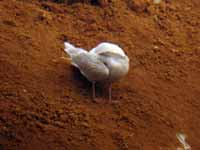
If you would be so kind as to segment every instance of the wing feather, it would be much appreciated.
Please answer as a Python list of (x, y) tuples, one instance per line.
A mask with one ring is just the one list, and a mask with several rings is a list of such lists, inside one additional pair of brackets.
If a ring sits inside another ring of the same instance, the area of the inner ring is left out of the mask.
[(80, 54), (72, 58), (72, 62), (76, 65), (84, 76), (90, 81), (100, 81), (104, 80), (109, 77), (109, 72), (108, 68), (104, 65), (104, 63), (99, 60), (97, 56), (92, 54), (86, 53), (80, 53)]

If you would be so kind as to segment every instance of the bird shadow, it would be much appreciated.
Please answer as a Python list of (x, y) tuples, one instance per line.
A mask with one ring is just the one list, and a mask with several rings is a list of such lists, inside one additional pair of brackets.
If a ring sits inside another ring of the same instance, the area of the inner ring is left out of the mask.
[[(87, 78), (82, 75), (79, 69), (73, 66), (70, 61), (67, 60), (62, 58), (57, 61), (54, 62), (54, 64), (56, 68), (58, 76), (58, 81), (56, 81), (60, 86), (64, 88), (65, 87), (68, 85), (68, 92), (74, 91), (72, 92), (76, 93), (77, 99), (78, 97), (80, 98), (82, 97), (86, 99), (92, 100), (92, 84), (91, 82), (87, 80)], [(99, 83), (98, 82), (95, 86), (96, 92), (96, 97), (102, 99), (107, 99), (108, 97), (108, 90), (105, 90), (104, 85)], [(66, 90), (63, 90), (65, 94), (62, 95), (66, 95)], [(68, 64), (67, 66), (66, 68), (66, 64)]]
[[(75, 66), (71, 66), (70, 68), (72, 72), (72, 76), (74, 81), (75, 81), (76, 86), (78, 86), (78, 88), (81, 88), (81, 92), (79, 89), (78, 91), (85, 95), (87, 95), (91, 97), (92, 97), (92, 84), (91, 82), (87, 80), (87, 78), (82, 75), (78, 68), (74, 67)], [(108, 94), (106, 93), (105, 92), (105, 88), (104, 84), (98, 83), (94, 86), (96, 86), (96, 96), (101, 97), (106, 97), (104, 96)], [(83, 88), (84, 90), (84, 91), (82, 90)]]
[(86, 89), (89, 89), (91, 87), (91, 83), (82, 75), (78, 68), (77, 68), (73, 66), (71, 66), (70, 69), (72, 74), (72, 78), (74, 81), (75, 83), (76, 81), (76, 85), (80, 86)]

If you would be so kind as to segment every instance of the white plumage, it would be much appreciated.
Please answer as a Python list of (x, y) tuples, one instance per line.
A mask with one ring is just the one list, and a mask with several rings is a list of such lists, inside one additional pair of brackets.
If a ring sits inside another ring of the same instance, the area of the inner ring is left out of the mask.
[(77, 48), (71, 44), (67, 42), (64, 43), (65, 47), (65, 52), (70, 56), (72, 64), (73, 65), (78, 68), (83, 75), (90, 81), (93, 83), (93, 99), (95, 99), (95, 83), (98, 82), (105, 82), (110, 84), (109, 91), (109, 98), (111, 101), (111, 83), (120, 79), (128, 73), (129, 67), (129, 60), (122, 49), (117, 45), (110, 43), (105, 42), (101, 43), (94, 48), (88, 52), (85, 50), (81, 48)]

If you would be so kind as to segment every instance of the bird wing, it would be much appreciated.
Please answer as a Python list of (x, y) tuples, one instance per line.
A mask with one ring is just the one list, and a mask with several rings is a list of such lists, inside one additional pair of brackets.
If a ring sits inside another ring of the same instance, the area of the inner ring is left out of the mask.
[(92, 54), (86, 53), (81, 53), (72, 58), (72, 62), (77, 65), (77, 66), (83, 75), (90, 81), (100, 81), (104, 80), (109, 77), (109, 72), (108, 68), (104, 65), (104, 63), (99, 60), (98, 57), (98, 56)]
[(102, 42), (104, 43), (101, 43), (91, 50), (89, 53), (94, 53), (98, 54), (107, 53), (107, 52), (117, 54), (123, 56), (125, 56), (125, 53), (124, 52), (118, 45), (106, 42)]

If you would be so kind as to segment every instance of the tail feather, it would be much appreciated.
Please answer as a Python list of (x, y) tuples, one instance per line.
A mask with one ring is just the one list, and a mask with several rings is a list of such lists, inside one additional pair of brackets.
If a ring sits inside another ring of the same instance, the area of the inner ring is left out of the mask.
[(76, 50), (75, 46), (74, 46), (71, 44), (67, 42), (64, 42), (64, 47), (65, 45), (64, 51), (71, 57), (74, 55), (76, 55)]
[(77, 64), (73, 62), (73, 58), (74, 58), (80, 54), (81, 53), (89, 53), (85, 50), (80, 48), (77, 48), (73, 45), (67, 42), (64, 42), (64, 47), (65, 45), (64, 51), (70, 56), (71, 60), (71, 64), (76, 67), (78, 68), (78, 65)]
[(77, 55), (82, 52), (87, 52), (83, 49), (79, 48), (77, 48), (73, 45), (67, 42), (64, 42), (64, 46), (65, 46), (64, 50), (72, 59), (72, 57)]

